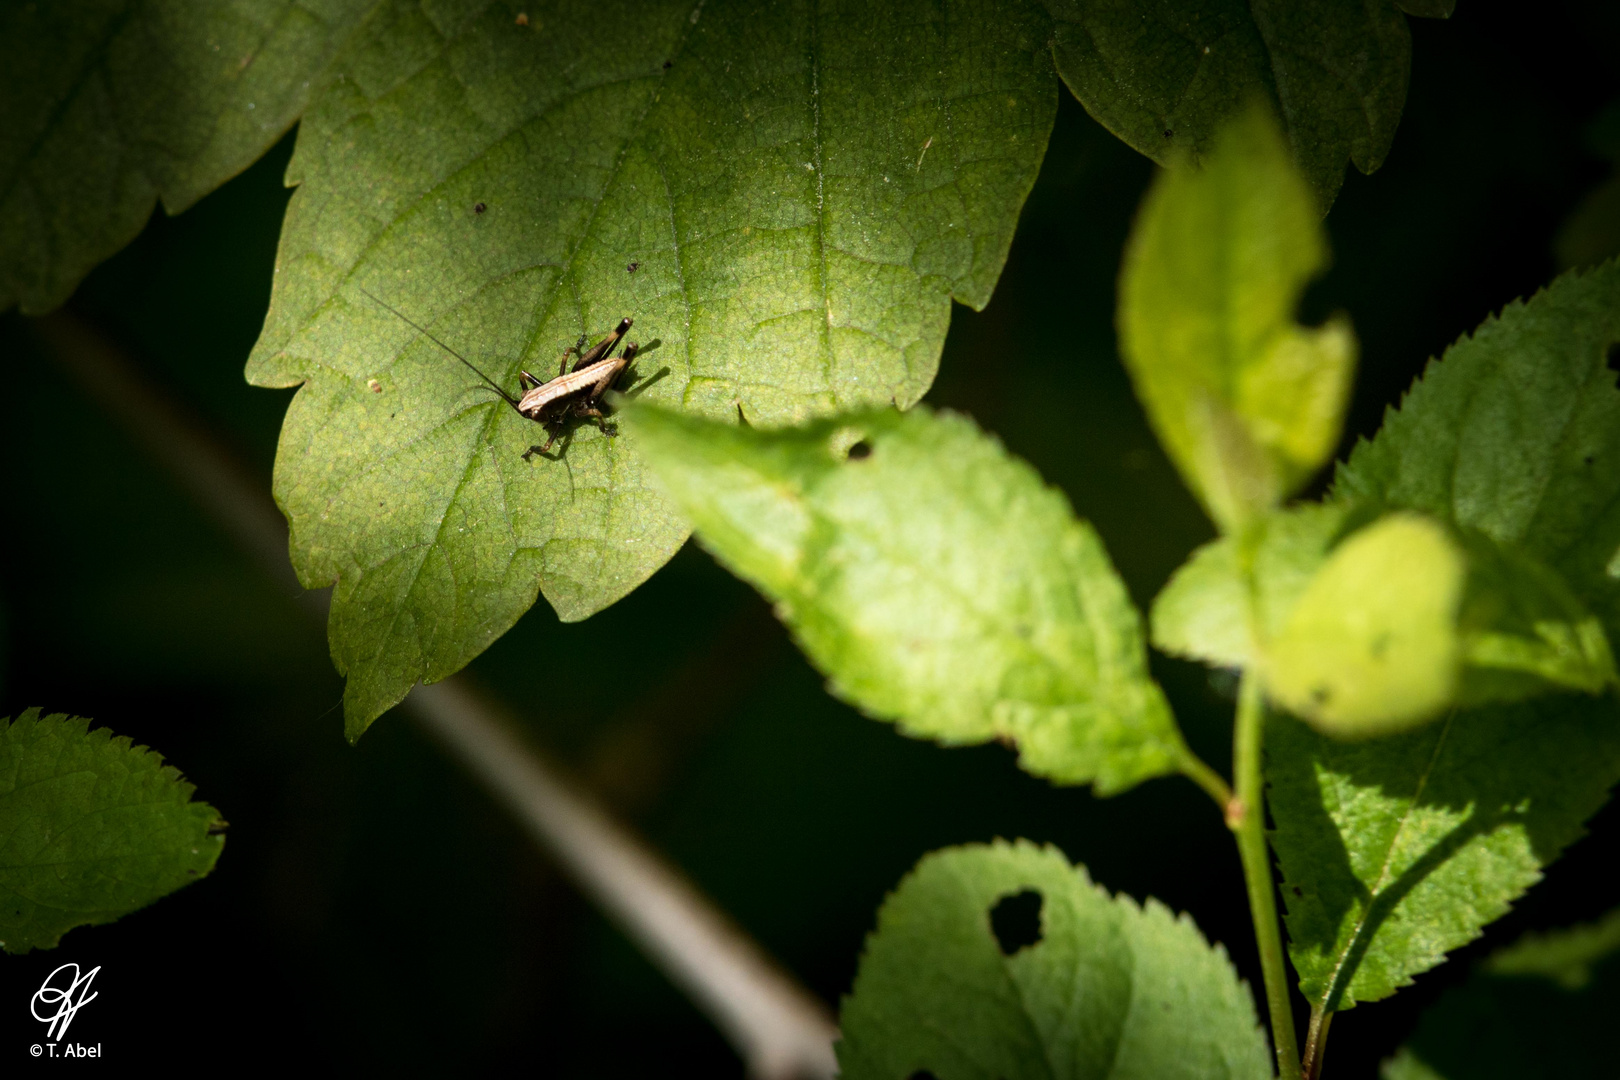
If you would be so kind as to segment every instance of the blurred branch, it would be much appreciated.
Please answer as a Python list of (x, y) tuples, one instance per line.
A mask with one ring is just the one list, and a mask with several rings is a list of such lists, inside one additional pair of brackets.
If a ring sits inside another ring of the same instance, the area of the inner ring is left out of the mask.
[[(836, 1074), (832, 1045), (836, 1030), (823, 1005), (781, 969), (748, 936), (674, 868), (518, 737), (512, 719), (458, 676), (414, 689), (403, 705), (519, 819), (573, 881), (713, 1021), (760, 1080), (807, 1080)], [(302, 590), (288, 559), (286, 522), (263, 487), (202, 424), (144, 378), (124, 352), (84, 320), (65, 310), (30, 323), (51, 356), (72, 376), (87, 396), (121, 424), (266, 571), (297, 596), (307, 612), (324, 624), (329, 594)]]

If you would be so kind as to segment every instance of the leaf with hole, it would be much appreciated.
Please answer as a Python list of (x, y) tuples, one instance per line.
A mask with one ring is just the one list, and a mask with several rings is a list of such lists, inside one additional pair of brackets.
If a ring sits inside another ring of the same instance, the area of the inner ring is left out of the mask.
[(684, 541), (686, 526), (649, 484), (630, 432), (618, 439), (579, 425), (545, 458), (521, 459), (537, 429), (486, 392), (471, 392), (467, 372), (414, 329), (359, 293), (367, 288), (467, 356), (511, 392), (522, 368), (549, 378), (565, 346), (632, 316), (639, 345), (632, 393), (711, 417), (771, 424), (861, 405), (915, 402), (932, 382), (953, 299), (981, 307), (988, 299), (1043, 153), (1057, 103), (1045, 16), (1022, 3), (772, 6), (723, 1), (562, 5), (518, 22), (507, 5), (383, 3), (303, 119), (288, 181), (300, 185), (287, 212), (270, 312), (247, 372), (258, 386), (303, 385), (288, 413), (277, 458), (276, 494), (291, 523), (293, 560), (307, 586), (335, 585), (330, 632), (333, 657), (347, 677), (346, 724), (353, 737), (419, 680), (436, 680), (462, 667), (544, 594), (563, 620), (580, 620), (621, 598), (665, 562)]
[[(846, 1080), (909, 1080), (925, 1072), (940, 1080), (1032, 1080), (1141, 1077), (1228, 1080), (1271, 1077), (1269, 1053), (1250, 998), (1220, 946), (1210, 947), (1187, 916), (1177, 917), (1153, 899), (1140, 906), (1126, 896), (1112, 897), (1053, 848), (1000, 842), (941, 850), (925, 857), (886, 900), (841, 1013), (840, 1066)], [(1009, 905), (1038, 910), (1038, 940), (1008, 940), (997, 929)]]
[(863, 412), (768, 432), (638, 406), (629, 423), (671, 496), (693, 522), (699, 541), (727, 567), (765, 593), (837, 695), (910, 734), (957, 745), (1000, 739), (1016, 743), (1025, 770), (1062, 783), (1091, 783), (1105, 795), (1179, 768), (1189, 757), (1161, 690), (1148, 673), (1139, 617), (1092, 527), (1075, 518), (1065, 499), (964, 417), (925, 410)]
[(0, 718), (0, 947), (11, 954), (55, 946), (63, 934), (76, 926), (105, 923), (143, 907), (210, 872), (223, 849), (223, 823), (214, 808), (191, 799), (194, 788), (156, 754), (104, 729), (88, 730), (89, 720), (30, 709), (15, 719)]

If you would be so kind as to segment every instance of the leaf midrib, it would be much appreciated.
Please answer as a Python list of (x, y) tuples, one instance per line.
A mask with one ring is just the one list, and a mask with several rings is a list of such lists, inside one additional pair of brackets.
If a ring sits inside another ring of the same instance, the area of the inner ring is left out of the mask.
[(1394, 854), (1400, 846), (1408, 825), (1446, 745), (1457, 714), (1453, 709), (1441, 723), (1441, 731), (1428, 762), (1419, 778), (1397, 825), (1392, 834), (1381, 865), (1377, 881), (1369, 888), (1368, 900), (1358, 916), (1349, 924), (1351, 931), (1337, 957), (1322, 1000), (1319, 1004), (1342, 998), (1356, 972), (1345, 972), (1344, 967), (1366, 925), (1366, 920), (1383, 889), (1388, 886)]

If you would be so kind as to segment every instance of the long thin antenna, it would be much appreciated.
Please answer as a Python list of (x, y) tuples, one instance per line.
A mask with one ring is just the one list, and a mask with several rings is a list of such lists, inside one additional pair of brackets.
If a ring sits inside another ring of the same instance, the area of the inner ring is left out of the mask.
[(436, 337), (433, 333), (363, 287), (359, 287), (361, 292), (369, 298), (392, 313), (445, 350), (474, 372), (514, 409), (518, 409), (518, 401), (514, 398), (458, 352)]

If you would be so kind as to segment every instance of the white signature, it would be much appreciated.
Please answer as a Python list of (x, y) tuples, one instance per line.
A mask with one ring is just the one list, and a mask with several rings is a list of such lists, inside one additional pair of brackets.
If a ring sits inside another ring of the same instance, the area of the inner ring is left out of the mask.
[[(77, 1011), (99, 996), (99, 992), (89, 993), (91, 982), (101, 969), (100, 965), (80, 976), (78, 964), (70, 963), (61, 966), (51, 973), (33, 997), (31, 1003), (31, 1013), (37, 1021), (50, 1023), (46, 1037), (59, 1041), (66, 1033)], [(70, 982), (65, 988), (55, 984), (59, 975), (71, 969)], [(48, 1009), (54, 1006), (55, 1012), (41, 1015), (41, 1005)]]

